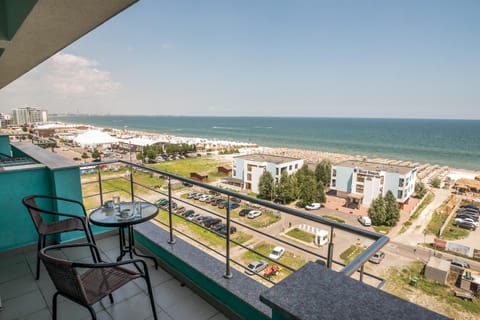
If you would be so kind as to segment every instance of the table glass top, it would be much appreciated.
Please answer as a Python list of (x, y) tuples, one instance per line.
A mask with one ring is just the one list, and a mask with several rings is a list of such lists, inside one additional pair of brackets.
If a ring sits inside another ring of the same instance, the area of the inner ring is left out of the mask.
[(112, 226), (134, 224), (140, 223), (148, 220), (154, 217), (158, 212), (158, 208), (153, 204), (146, 202), (122, 202), (120, 204), (120, 208), (102, 207), (98, 208), (91, 212), (89, 219), (93, 224), (104, 226)]

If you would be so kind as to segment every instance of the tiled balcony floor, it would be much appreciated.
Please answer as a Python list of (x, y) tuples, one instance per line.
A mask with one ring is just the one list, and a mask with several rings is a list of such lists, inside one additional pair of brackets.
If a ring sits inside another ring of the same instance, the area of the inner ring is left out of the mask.
[[(44, 267), (42, 266), (40, 280), (36, 281), (34, 277), (36, 251), (30, 251), (13, 255), (0, 256), (0, 295), (4, 309), (0, 313), (0, 320), (27, 319), (43, 320), (52, 318), (51, 309), (52, 299), (55, 289)], [(195, 319), (197, 320), (208, 319), (217, 320), (228, 318), (187, 287), (183, 286), (169, 274), (160, 268), (156, 271), (152, 261), (148, 261), (152, 285), (154, 292), (158, 318), (173, 320)], [(144, 279), (138, 279), (113, 293), (115, 303), (111, 304), (108, 298), (94, 305), (98, 319), (132, 320), (153, 319)], [(58, 319), (66, 319), (71, 320), (91, 318), (87, 309), (60, 296), (58, 306)], [(96, 241), (104, 260), (114, 261), (119, 251), (117, 237), (113, 236)]]

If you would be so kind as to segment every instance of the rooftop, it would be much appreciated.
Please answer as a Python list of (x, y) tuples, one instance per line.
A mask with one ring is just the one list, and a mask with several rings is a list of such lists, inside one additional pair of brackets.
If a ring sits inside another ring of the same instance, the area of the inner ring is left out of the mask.
[(375, 162), (355, 160), (346, 160), (335, 165), (338, 166), (360, 168), (369, 171), (378, 171), (393, 172), (401, 174), (406, 174), (412, 171), (415, 167), (408, 166), (389, 164)]
[(267, 154), (247, 154), (249, 155), (245, 155), (234, 157), (237, 158), (242, 159), (250, 161), (262, 162), (266, 162), (278, 164), (295, 161), (298, 160), (302, 160), (300, 159), (291, 157), (279, 156)]

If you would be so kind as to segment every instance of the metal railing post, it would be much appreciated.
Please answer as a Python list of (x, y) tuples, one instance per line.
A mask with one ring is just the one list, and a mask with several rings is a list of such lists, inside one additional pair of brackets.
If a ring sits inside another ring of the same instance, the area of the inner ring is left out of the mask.
[(171, 185), (171, 177), (168, 177), (168, 192), (169, 210), (168, 209), (169, 217), (169, 238), (168, 242), (169, 244), (173, 244), (176, 242), (174, 238), (173, 237), (173, 228), (172, 209), (172, 204)]
[(331, 226), (330, 236), (330, 240), (328, 245), (327, 262), (327, 268), (331, 269), (332, 265), (333, 257), (334, 244), (333, 243), (334, 232), (334, 228), (335, 227)]
[(227, 195), (226, 216), (226, 268), (225, 272), (224, 277), (228, 279), (232, 278), (232, 275), (230, 271), (230, 197), (231, 196)]
[(98, 180), (99, 188), (100, 202), (100, 206), (103, 206), (103, 197), (102, 182), (101, 177), (100, 168), (97, 167)]
[(134, 200), (134, 191), (133, 174), (133, 168), (134, 167), (130, 166), (130, 181), (131, 201), (133, 204)]
[(362, 282), (363, 282), (364, 270), (364, 265), (363, 263), (360, 269), (360, 276), (359, 281)]

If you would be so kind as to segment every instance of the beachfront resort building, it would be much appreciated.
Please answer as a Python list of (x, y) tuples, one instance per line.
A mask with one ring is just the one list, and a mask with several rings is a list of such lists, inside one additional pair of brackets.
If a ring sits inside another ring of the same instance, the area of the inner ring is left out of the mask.
[(47, 110), (43, 110), (29, 107), (23, 108), (17, 108), (12, 110), (13, 124), (21, 126), (25, 124), (39, 123), (48, 122), (48, 114)]
[(286, 171), (288, 175), (293, 174), (303, 166), (305, 160), (289, 157), (261, 154), (251, 154), (234, 157), (233, 160), (233, 171), (232, 178), (241, 180), (243, 184), (243, 188), (250, 190), (253, 192), (258, 193), (260, 189), (258, 189), (260, 178), (265, 171), (270, 172), (275, 182), (279, 182), (282, 172)]
[(331, 183), (331, 189), (336, 190), (337, 196), (347, 199), (347, 206), (356, 207), (360, 204), (367, 207), (380, 195), (385, 196), (388, 191), (392, 191), (400, 204), (406, 203), (411, 195), (414, 193), (416, 180), (416, 168), (408, 166), (397, 165), (373, 162), (354, 160), (348, 160), (332, 166)]

